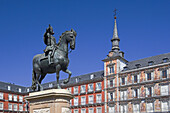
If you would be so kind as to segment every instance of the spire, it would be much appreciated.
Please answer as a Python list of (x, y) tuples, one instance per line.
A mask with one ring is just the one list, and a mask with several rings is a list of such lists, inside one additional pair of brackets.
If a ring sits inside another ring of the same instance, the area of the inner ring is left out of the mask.
[(115, 15), (114, 13), (114, 17), (115, 21), (114, 19), (114, 25), (113, 38), (111, 39), (112, 45), (112, 51), (117, 53), (117, 51), (118, 53), (120, 49), (119, 46), (119, 42), (120, 40), (118, 36), (117, 26), (116, 21), (116, 10), (117, 12), (116, 8), (114, 11)]

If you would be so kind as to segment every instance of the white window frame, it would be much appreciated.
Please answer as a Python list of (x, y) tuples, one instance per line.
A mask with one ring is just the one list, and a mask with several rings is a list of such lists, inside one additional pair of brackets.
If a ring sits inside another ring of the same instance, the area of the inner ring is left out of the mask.
[(19, 111), (23, 111), (23, 105), (21, 104), (19, 104)]
[[(95, 113), (94, 112), (94, 108), (88, 108), (88, 113)], [(91, 111), (92, 111), (93, 112), (91, 112)]]
[(19, 88), (18, 91), (21, 92), (21, 88)]
[[(86, 113), (86, 109), (82, 108), (84, 109), (81, 109), (81, 113)], [(83, 112), (83, 110), (84, 110), (84, 111)]]
[(86, 105), (86, 96), (82, 96), (81, 99), (81, 105)]
[(8, 100), (11, 101), (12, 101), (12, 94), (8, 94)]
[[(89, 104), (93, 104), (94, 102), (94, 96), (93, 95), (89, 95), (88, 98), (88, 102)], [(92, 100), (90, 100), (91, 97)]]
[(12, 104), (10, 103), (8, 103), (8, 110), (12, 111)]
[(13, 95), (14, 98), (13, 99), (15, 102), (18, 101), (17, 96), (18, 95)]
[(168, 112), (169, 108), (168, 107), (168, 101), (163, 102), (162, 100), (161, 105), (162, 112)]
[[(78, 106), (79, 101), (77, 96), (76, 98), (75, 96), (74, 101), (74, 106)], [(77, 101), (77, 102), (76, 103), (76, 101)]]
[[(86, 91), (86, 85), (81, 85), (81, 93), (85, 93)], [(84, 90), (83, 88), (84, 86)]]
[(3, 101), (4, 97), (4, 93), (0, 92), (0, 99), (2, 99)]
[[(78, 94), (78, 86), (75, 86), (74, 89), (74, 94)], [(76, 89), (77, 89), (77, 90), (76, 91)]]
[[(88, 84), (88, 92), (93, 92), (94, 91), (93, 84), (92, 82), (92, 84)], [(92, 85), (92, 90), (90, 86)]]
[(16, 104), (13, 105), (13, 110), (16, 111), (18, 111), (18, 105)]
[[(97, 94), (96, 97), (96, 103), (101, 103), (102, 101), (102, 94)], [(100, 97), (100, 98), (99, 99), (99, 97)]]
[[(161, 89), (161, 95), (168, 95), (168, 91), (169, 93), (168, 89), (169, 89), (168, 85), (162, 85), (160, 89)], [(164, 87), (164, 88), (163, 89), (163, 87)]]
[(11, 86), (8, 86), (8, 90), (11, 90)]
[[(97, 91), (102, 90), (102, 87), (101, 82), (97, 82), (96, 85), (96, 89)], [(99, 87), (99, 85), (100, 85), (100, 86)]]
[[(103, 107), (97, 107), (96, 109), (96, 113), (102, 113), (102, 108)], [(99, 111), (100, 109), (101, 111)]]
[(19, 96), (19, 102), (23, 102), (23, 96)]
[[(147, 107), (146, 107), (146, 111), (150, 113), (150, 112), (153, 112), (154, 111), (154, 104), (153, 103), (146, 103)], [(151, 104), (151, 107), (150, 107), (150, 104)], [(152, 109), (151, 109), (152, 108)]]
[(113, 106), (111, 107), (109, 107), (109, 113), (115, 113), (115, 107)]
[(3, 110), (4, 108), (4, 103), (2, 102), (0, 102), (0, 110)]
[(74, 113), (79, 113), (79, 110), (78, 109), (74, 109)]

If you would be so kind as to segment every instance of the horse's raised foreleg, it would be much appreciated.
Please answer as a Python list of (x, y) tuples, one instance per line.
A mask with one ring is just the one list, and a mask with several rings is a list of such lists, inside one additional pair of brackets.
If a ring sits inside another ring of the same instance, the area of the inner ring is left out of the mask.
[(72, 72), (67, 69), (63, 71), (69, 74), (69, 77), (66, 79), (65, 79), (63, 83), (66, 84), (70, 81), (70, 78), (72, 74)]
[(61, 67), (62, 66), (58, 65), (56, 67), (56, 72), (57, 84), (57, 89), (61, 89), (60, 85), (59, 84), (59, 73), (61, 69)]

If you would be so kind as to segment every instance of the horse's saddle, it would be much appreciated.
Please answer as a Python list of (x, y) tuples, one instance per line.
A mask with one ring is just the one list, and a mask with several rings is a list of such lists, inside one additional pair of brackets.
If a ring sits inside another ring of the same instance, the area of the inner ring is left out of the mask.
[(42, 55), (41, 53), (40, 61), (48, 59), (48, 55), (44, 55), (46, 54), (44, 52)]

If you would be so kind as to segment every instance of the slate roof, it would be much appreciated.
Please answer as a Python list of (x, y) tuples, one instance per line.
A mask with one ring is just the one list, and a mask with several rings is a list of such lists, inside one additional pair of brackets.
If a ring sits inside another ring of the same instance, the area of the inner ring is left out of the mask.
[[(104, 76), (104, 71), (96, 71), (98, 72), (94, 72), (78, 76), (71, 77), (70, 82), (67, 84), (63, 84), (64, 79), (62, 80), (60, 80), (61, 87), (65, 87), (74, 86), (87, 83), (98, 81), (102, 80)], [(44, 89), (49, 88), (49, 84), (52, 84), (53, 87), (56, 87), (56, 81), (52, 81), (54, 82), (51, 82), (43, 84)], [(89, 76), (94, 75), (94, 78), (92, 79), (89, 78), (91, 77)], [(76, 80), (77, 78), (77, 82)]]
[(164, 60), (162, 59), (167, 59), (167, 62), (170, 62), (170, 53), (167, 53), (163, 54), (155, 56), (145, 58), (129, 62), (127, 62), (126, 70), (125, 68), (124, 71), (127, 70), (131, 70), (139, 68), (146, 67), (150, 65), (155, 65), (159, 64), (164, 63)]
[[(28, 87), (25, 87), (13, 84), (10, 83), (0, 82), (0, 91), (4, 91), (9, 92), (19, 93), (21, 94), (24, 93), (22, 94), (27, 93), (27, 91)], [(8, 87), (10, 87), (10, 90), (8, 90)], [(21, 92), (19, 92), (19, 89), (21, 89)], [(31, 90), (30, 87), (29, 90)]]

